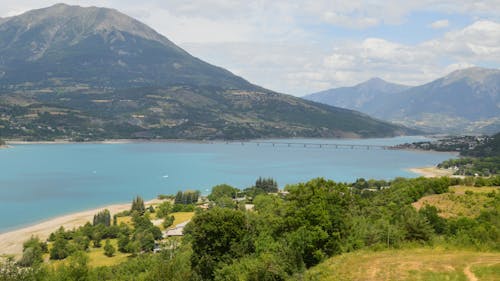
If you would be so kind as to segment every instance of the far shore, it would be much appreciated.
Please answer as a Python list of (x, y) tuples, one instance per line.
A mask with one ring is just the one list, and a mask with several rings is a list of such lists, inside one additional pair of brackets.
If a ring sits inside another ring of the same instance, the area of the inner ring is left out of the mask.
[(428, 166), (430, 167), (424, 167), (412, 168), (406, 169), (411, 172), (427, 178), (440, 177), (445, 177), (443, 176), (452, 177), (462, 177), (460, 176), (453, 175), (453, 171), (451, 170), (445, 169), (441, 169), (437, 167), (433, 166)]
[[(130, 209), (132, 203), (124, 203), (122, 204), (116, 204), (79, 212), (64, 215), (12, 231), (0, 233), (0, 257), (4, 255), (12, 255), (16, 257), (20, 257), (22, 253), (22, 248), (23, 242), (31, 238), (31, 236), (37, 236), (43, 241), (47, 239), (51, 233), (57, 230), (62, 226), (66, 229), (72, 229), (83, 225), (87, 222), (92, 222), (94, 215), (101, 210), (108, 209), (112, 215)], [(145, 202), (146, 205), (155, 204), (162, 200), (154, 199), (149, 201)]]

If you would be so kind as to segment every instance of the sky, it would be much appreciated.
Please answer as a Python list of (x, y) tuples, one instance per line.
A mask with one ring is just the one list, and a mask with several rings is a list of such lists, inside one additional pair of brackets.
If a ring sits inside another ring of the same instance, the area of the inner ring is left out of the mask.
[[(429, 82), (458, 69), (475, 66), (494, 68), (500, 68), (500, 0), (387, 0), (383, 1), (369, 0), (273, 0), (109, 0), (88, 0), (80, 1), (66, 0), (66, 4), (114, 8), (147, 24), (195, 56), (208, 62), (225, 68), (255, 84), (283, 93), (299, 96), (331, 88), (354, 85), (374, 77), (401, 84), (417, 85)], [(0, 17), (14, 16), (29, 10), (48, 6), (61, 2), (48, 0), (1, 0)]]

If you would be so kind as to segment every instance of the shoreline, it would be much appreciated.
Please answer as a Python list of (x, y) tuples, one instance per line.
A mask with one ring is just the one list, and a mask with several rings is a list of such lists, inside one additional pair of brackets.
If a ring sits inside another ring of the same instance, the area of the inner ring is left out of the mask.
[(363, 137), (337, 137), (333, 138), (317, 137), (310, 138), (306, 137), (267, 137), (263, 138), (241, 139), (205, 139), (207, 140), (199, 139), (124, 139), (112, 139), (84, 141), (79, 142), (66, 139), (56, 139), (52, 141), (26, 141), (18, 139), (5, 140), (7, 145), (14, 145), (19, 144), (23, 145), (32, 144), (112, 144), (135, 143), (177, 143), (181, 142), (186, 143), (208, 143), (231, 142), (240, 142), (263, 141), (269, 140), (292, 139), (307, 139), (330, 140), (352, 140), (375, 139), (387, 139), (399, 137), (428, 137), (425, 135), (402, 135), (400, 136), (374, 137), (361, 138)]
[[(16, 229), (1, 233), (0, 234), (0, 257), (4, 256), (2, 255), (20, 257), (22, 254), (23, 243), (33, 236), (38, 236), (42, 242), (44, 241), (49, 237), (50, 233), (54, 232), (62, 226), (66, 229), (72, 229), (83, 225), (87, 222), (92, 222), (94, 215), (100, 211), (108, 209), (112, 215), (130, 209), (132, 203), (119, 203), (82, 211), (62, 215), (42, 221)], [(152, 199), (144, 203), (147, 205), (154, 204), (162, 201), (158, 199)]]
[(445, 169), (441, 169), (435, 166), (428, 166), (424, 167), (420, 167), (412, 168), (405, 169), (408, 171), (423, 177), (430, 178), (447, 176), (448, 177), (461, 177), (459, 176), (453, 175), (453, 171)]

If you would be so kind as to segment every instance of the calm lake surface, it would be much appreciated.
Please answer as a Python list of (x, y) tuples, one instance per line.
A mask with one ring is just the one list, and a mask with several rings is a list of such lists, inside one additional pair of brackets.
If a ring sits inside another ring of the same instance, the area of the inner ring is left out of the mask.
[[(251, 186), (259, 176), (276, 178), (280, 187), (318, 177), (323, 177), (337, 181), (353, 181), (357, 178), (391, 179), (398, 176), (412, 177), (416, 175), (404, 169), (432, 165), (456, 156), (450, 153), (381, 150), (317, 148), (298, 146), (280, 146), (231, 143), (201, 143), (146, 142), (142, 143), (107, 144), (40, 144), (16, 145), (9, 149), (0, 149), (0, 232), (6, 231), (60, 215), (116, 203), (129, 202), (136, 194), (150, 200), (160, 194), (172, 194), (179, 190), (196, 189), (207, 195), (213, 185), (226, 183), (242, 188)], [(339, 143), (374, 145), (387, 145), (426, 140), (422, 137), (400, 137), (385, 139), (344, 140), (308, 139), (279, 140), (280, 142)]]

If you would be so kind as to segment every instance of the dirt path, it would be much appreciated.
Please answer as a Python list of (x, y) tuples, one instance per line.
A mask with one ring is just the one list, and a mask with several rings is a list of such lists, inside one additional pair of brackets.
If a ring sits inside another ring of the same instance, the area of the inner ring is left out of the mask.
[(464, 271), (463, 271), (469, 281), (478, 281), (477, 277), (475, 275), (470, 269), (470, 268), (472, 264), (467, 265), (464, 269)]
[(473, 262), (469, 264), (464, 268), (463, 272), (466, 276), (469, 281), (479, 281), (479, 280), (476, 276), (471, 270), (471, 266), (480, 264), (478, 265), (488, 266), (500, 263), (500, 259), (496, 258), (484, 258), (477, 261)]

